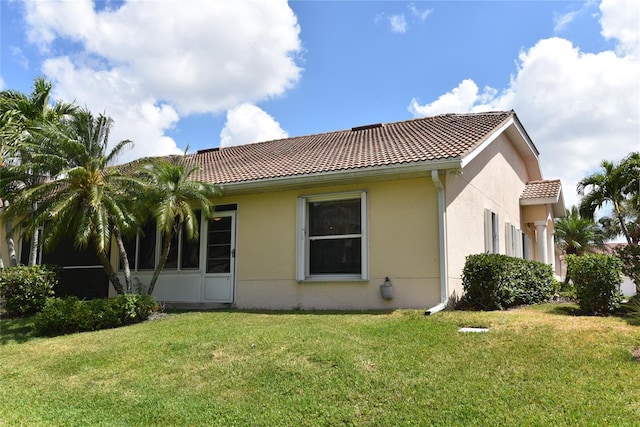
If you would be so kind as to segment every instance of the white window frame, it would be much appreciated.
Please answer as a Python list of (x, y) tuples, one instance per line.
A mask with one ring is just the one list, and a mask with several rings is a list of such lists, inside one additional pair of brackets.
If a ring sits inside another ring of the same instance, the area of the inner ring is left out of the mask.
[[(316, 195), (300, 196), (297, 201), (297, 243), (296, 247), (297, 257), (297, 263), (296, 274), (298, 282), (313, 281), (359, 281), (368, 280), (368, 212), (367, 195), (366, 191), (348, 192)], [(338, 200), (360, 199), (361, 205), (361, 222), (360, 227), (361, 233), (357, 236), (361, 238), (361, 270), (360, 274), (333, 274), (311, 275), (309, 272), (310, 258), (310, 239), (308, 235), (308, 216), (309, 212), (308, 205), (312, 202), (337, 201)]]

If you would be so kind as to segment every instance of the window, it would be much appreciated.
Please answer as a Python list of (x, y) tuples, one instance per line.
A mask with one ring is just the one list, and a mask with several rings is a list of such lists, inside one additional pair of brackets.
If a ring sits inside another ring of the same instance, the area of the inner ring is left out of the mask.
[(360, 280), (367, 280), (367, 274), (366, 203), (366, 192), (355, 192), (318, 196), (301, 197), (298, 202), (298, 280), (334, 280), (339, 279)]
[[(124, 241), (129, 260), (131, 270), (143, 271), (154, 270), (156, 265), (156, 259), (162, 248), (157, 245), (163, 243), (164, 239), (157, 239), (156, 223), (150, 222), (143, 226), (141, 231), (137, 236)], [(190, 240), (186, 238), (184, 226), (180, 233), (172, 238), (170, 250), (163, 270), (177, 270), (179, 264), (181, 270), (194, 269), (198, 269), (200, 265), (200, 243), (199, 239)], [(194, 211), (198, 225), (200, 225), (201, 214), (199, 210)]]
[(154, 270), (156, 262), (156, 228), (155, 223), (149, 222), (142, 228), (142, 232), (138, 235), (137, 246), (137, 270)]
[(499, 229), (498, 231), (499, 218), (497, 214), (488, 209), (485, 209), (485, 225), (484, 229), (485, 233), (485, 253), (492, 253), (499, 254)]
[[(184, 225), (180, 232), (172, 237), (170, 249), (164, 269), (177, 269), (179, 258), (180, 260), (180, 269), (197, 269), (199, 266), (199, 262), (200, 246), (199, 239), (193, 239), (191, 240), (187, 238)], [(199, 229), (201, 216), (199, 210), (193, 212), (196, 216), (196, 220)]]
[(207, 247), (206, 268), (206, 273), (230, 273), (232, 266), (233, 249), (232, 245), (233, 225), (232, 217), (228, 216), (218, 216), (209, 220), (208, 225)]

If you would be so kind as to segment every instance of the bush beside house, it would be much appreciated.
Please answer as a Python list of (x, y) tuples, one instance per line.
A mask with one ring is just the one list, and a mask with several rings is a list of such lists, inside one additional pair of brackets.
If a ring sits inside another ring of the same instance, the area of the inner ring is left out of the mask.
[(556, 290), (557, 286), (551, 266), (543, 263), (516, 258), (498, 254), (478, 254), (468, 256), (463, 270), (463, 282), (464, 296), (462, 302), (464, 306), (484, 310), (501, 310), (516, 306), (539, 303), (551, 298)]
[(23, 266), (11, 267), (0, 269), (0, 297), (2, 300), (2, 306), (9, 316), (28, 316), (33, 315), (40, 311), (45, 305), (47, 298), (53, 296), (55, 287), (58, 281), (56, 271), (50, 268), (36, 265), (31, 267)]
[(121, 294), (111, 299), (80, 300), (75, 297), (69, 297), (64, 299), (56, 298), (48, 299), (42, 311), (34, 317), (34, 326), (37, 334), (51, 336), (79, 332), (99, 330), (129, 325), (146, 320), (158, 306), (149, 295)]
[(622, 261), (617, 257), (612, 255), (598, 254), (589, 254), (578, 257), (574, 255), (567, 255), (568, 273), (575, 285), (576, 296), (580, 309), (584, 314), (597, 315), (602, 315), (614, 312), (619, 309), (622, 301), (620, 286), (622, 282)]

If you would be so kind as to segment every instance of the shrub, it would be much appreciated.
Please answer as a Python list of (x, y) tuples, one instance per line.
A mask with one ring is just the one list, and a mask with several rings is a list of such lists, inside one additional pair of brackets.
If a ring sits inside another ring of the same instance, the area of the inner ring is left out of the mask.
[(44, 306), (47, 298), (53, 296), (53, 289), (57, 282), (57, 277), (55, 271), (51, 268), (39, 266), (26, 267), (26, 266), (4, 268), (0, 270), (0, 296), (2, 299), (2, 305), (9, 315), (14, 316), (27, 316), (32, 315), (40, 311)]
[(634, 245), (621, 245), (615, 248), (615, 254), (622, 260), (622, 272), (634, 282), (638, 294), (640, 294), (640, 246)]
[(157, 306), (149, 295), (139, 295), (123, 294), (111, 299), (80, 300), (75, 297), (69, 297), (64, 299), (56, 298), (49, 299), (40, 313), (35, 316), (34, 325), (37, 335), (55, 335), (112, 328), (145, 321)]
[(580, 309), (584, 314), (597, 315), (602, 315), (616, 311), (620, 306), (622, 299), (620, 288), (622, 281), (622, 263), (617, 256), (601, 254), (590, 254), (581, 256), (567, 255), (568, 273), (573, 281), (576, 291), (576, 296)]
[(473, 308), (485, 310), (505, 309), (513, 306), (533, 304), (545, 301), (552, 297), (556, 290), (557, 284), (550, 266), (539, 262), (520, 259), (498, 254), (478, 254), (467, 257), (463, 273), (463, 286), (464, 292), (463, 303)]

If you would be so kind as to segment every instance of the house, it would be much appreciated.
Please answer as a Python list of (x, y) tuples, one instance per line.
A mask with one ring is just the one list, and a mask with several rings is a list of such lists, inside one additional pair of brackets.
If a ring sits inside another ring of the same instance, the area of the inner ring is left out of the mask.
[[(553, 219), (565, 213), (560, 180), (544, 180), (541, 171), (538, 151), (514, 111), (465, 114), (450, 114), (392, 123), (361, 126), (352, 129), (230, 147), (203, 150), (187, 156), (187, 161), (201, 166), (197, 179), (218, 184), (224, 191), (212, 218), (200, 217), (200, 240), (191, 242), (179, 236), (154, 290), (155, 299), (171, 304), (207, 307), (225, 305), (241, 308), (290, 309), (372, 309), (417, 308), (435, 312), (462, 293), (462, 272), (466, 255), (489, 252), (537, 260), (559, 267), (553, 237)], [(142, 289), (149, 283), (161, 243), (152, 225), (127, 245), (134, 280)], [(113, 250), (112, 263), (118, 264), (117, 251)]]

